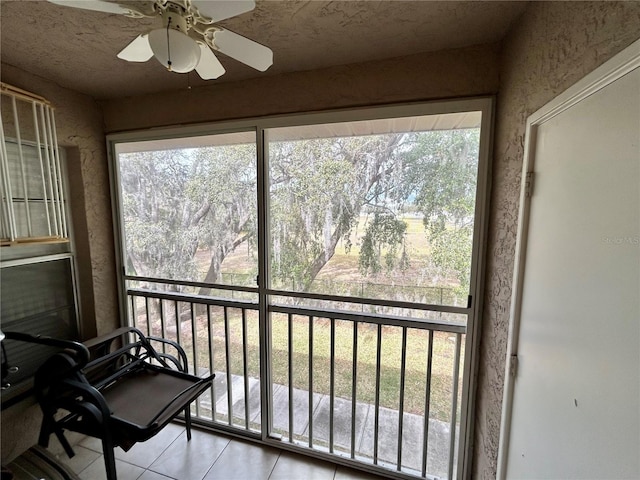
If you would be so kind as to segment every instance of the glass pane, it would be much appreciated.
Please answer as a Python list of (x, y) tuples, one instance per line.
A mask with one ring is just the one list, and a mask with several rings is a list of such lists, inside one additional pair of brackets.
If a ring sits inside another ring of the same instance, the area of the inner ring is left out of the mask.
[(469, 287), (479, 148), (480, 112), (282, 128), (269, 130), (271, 288), (291, 291), (466, 307)]
[[(256, 232), (256, 149), (254, 132), (239, 133), (192, 138), (118, 145), (118, 160), (123, 211), (127, 274), (146, 277), (255, 287), (257, 271)], [(207, 289), (198, 293), (210, 293)]]

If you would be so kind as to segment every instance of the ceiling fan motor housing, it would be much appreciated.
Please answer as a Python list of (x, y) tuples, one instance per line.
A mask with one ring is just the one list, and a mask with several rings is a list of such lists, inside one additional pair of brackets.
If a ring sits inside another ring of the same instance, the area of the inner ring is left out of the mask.
[(166, 7), (166, 9), (161, 12), (164, 28), (174, 29), (186, 35), (191, 27), (190, 23), (187, 19), (185, 10), (179, 5), (169, 2)]
[(188, 36), (188, 31), (191, 27), (184, 9), (179, 5), (169, 2), (166, 7), (161, 13), (163, 20), (164, 28), (156, 29), (149, 33), (149, 43), (155, 58), (170, 71), (181, 73), (186, 73), (195, 69), (199, 62), (201, 53), (200, 48), (196, 42)]

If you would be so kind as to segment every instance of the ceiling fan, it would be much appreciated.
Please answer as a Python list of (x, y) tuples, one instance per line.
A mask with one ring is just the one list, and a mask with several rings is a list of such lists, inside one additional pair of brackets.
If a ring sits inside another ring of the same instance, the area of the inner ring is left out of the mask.
[[(51, 3), (64, 6), (115, 14), (121, 14), (132, 18), (153, 17), (161, 17), (163, 26), (141, 34), (117, 54), (118, 58), (131, 62), (145, 62), (154, 57), (171, 72), (186, 73), (195, 69), (199, 76), (206, 80), (219, 78), (226, 71), (213, 52), (220, 52), (251, 67), (260, 71), (265, 71), (273, 64), (273, 52), (267, 47), (214, 24), (219, 21), (251, 11), (255, 8), (255, 0), (155, 0), (151, 2), (140, 2), (134, 6), (102, 0), (47, 0)], [(138, 7), (147, 5), (145, 9)]]

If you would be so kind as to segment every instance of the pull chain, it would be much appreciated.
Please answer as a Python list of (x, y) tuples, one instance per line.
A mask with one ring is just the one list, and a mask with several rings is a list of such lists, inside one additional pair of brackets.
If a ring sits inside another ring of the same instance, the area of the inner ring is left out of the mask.
[(168, 57), (167, 63), (167, 67), (169, 71), (172, 71), (171, 65), (172, 65), (171, 59), (170, 44), (169, 35), (169, 31), (172, 19), (170, 16), (168, 19), (166, 32), (167, 38), (167, 59)]

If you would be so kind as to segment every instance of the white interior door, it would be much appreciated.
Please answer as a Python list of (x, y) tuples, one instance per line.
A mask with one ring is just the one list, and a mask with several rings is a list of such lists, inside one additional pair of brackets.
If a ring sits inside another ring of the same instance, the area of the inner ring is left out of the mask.
[(640, 478), (640, 68), (636, 67), (602, 88), (594, 89), (560, 113), (548, 115), (532, 129), (536, 134), (531, 139), (535, 180), (528, 208), (528, 223), (520, 231), (525, 237), (520, 256), (518, 290), (514, 301), (519, 307), (510, 353), (517, 358), (517, 369), (511, 379), (512, 403), (505, 406), (510, 413), (501, 441), (501, 477), (517, 479), (603, 479)]

